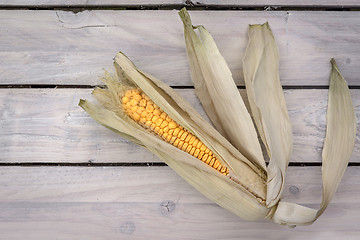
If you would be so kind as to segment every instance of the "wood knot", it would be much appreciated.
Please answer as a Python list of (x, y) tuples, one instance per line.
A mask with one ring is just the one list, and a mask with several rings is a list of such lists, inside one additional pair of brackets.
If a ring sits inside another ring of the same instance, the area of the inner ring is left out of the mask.
[(290, 193), (294, 195), (298, 194), (300, 190), (299, 189), (299, 188), (293, 185), (289, 187), (289, 189)]
[(176, 206), (175, 202), (169, 200), (165, 200), (160, 203), (160, 209), (162, 213), (169, 213), (175, 211)]

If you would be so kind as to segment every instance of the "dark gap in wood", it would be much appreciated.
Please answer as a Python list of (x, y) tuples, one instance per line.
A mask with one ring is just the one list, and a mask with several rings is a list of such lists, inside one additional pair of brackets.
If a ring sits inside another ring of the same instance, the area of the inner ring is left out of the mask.
[(157, 166), (155, 167), (167, 166), (165, 163), (161, 162), (150, 162), (128, 163), (124, 162), (118, 163), (114, 162), (110, 163), (96, 163), (92, 162), (70, 163), (55, 163), (43, 162), (15, 163), (1, 163), (0, 161), (0, 167), (3, 166), (16, 166), (29, 167), (46, 166), (67, 167), (130, 167), (128, 166), (135, 167), (148, 167)]
[[(29, 167), (47, 166), (48, 167), (54, 166), (55, 167), (162, 167), (167, 166), (167, 164), (162, 162), (148, 162), (128, 163), (123, 163), (125, 162), (119, 163), (114, 162), (112, 163), (96, 163), (92, 162), (72, 163), (53, 163), (45, 162), (15, 163), (8, 163), (0, 162), (0, 167), (12, 166)], [(317, 167), (322, 166), (322, 162), (290, 162), (288, 167)], [(360, 162), (351, 162), (347, 164), (349, 167), (354, 166), (360, 166)]]
[(11, 88), (20, 89), (52, 89), (63, 88), (67, 89), (71, 88), (76, 89), (74, 88), (86, 89), (90, 89), (101, 86), (99, 85), (65, 85), (47, 84), (12, 84), (10, 85), (0, 85), (0, 89), (7, 89)]
[[(46, 84), (15, 84), (1, 85), (0, 83), (0, 89), (92, 89), (96, 87), (104, 87), (104, 85), (74, 85), (68, 84), (68, 85)], [(287, 90), (316, 89), (324, 89), (328, 90), (329, 86), (323, 85), (305, 85), (297, 86), (285, 85), (284, 84), (283, 89)], [(176, 89), (194, 89), (194, 86), (170, 86), (171, 88)], [(360, 89), (360, 86), (351, 86), (350, 84), (349, 89)], [(237, 86), (238, 89), (245, 89), (245, 86)]]
[(280, 5), (244, 5), (240, 4), (220, 5), (207, 5), (199, 3), (195, 1), (187, 0), (185, 4), (171, 4), (127, 5), (94, 5), (90, 6), (84, 5), (73, 5), (69, 6), (59, 5), (44, 5), (38, 6), (16, 5), (18, 6), (10, 5), (6, 5), (0, 6), (0, 10), (43, 10), (66, 11), (70, 11), (76, 13), (88, 10), (92, 11), (93, 10), (179, 10), (184, 7), (192, 11), (262, 11), (356, 11), (360, 10), (360, 5), (347, 6), (331, 5), (323, 5), (319, 6), (309, 5), (296, 6), (286, 5), (278, 6)]

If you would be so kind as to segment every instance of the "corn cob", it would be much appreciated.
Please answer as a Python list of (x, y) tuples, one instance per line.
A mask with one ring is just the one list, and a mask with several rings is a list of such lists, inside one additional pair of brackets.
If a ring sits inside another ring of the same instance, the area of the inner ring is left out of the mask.
[(226, 176), (229, 174), (229, 169), (221, 164), (217, 157), (212, 152), (203, 142), (176, 122), (156, 105), (146, 94), (139, 89), (136, 88), (127, 90), (122, 98), (122, 106), (126, 113), (131, 118), (141, 126), (160, 137), (167, 142), (197, 158)]

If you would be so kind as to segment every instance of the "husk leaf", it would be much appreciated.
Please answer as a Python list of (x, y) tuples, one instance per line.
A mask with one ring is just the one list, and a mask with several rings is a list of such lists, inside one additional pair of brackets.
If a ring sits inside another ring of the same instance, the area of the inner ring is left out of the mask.
[(268, 23), (261, 25), (250, 25), (249, 32), (249, 41), (243, 61), (243, 69), (246, 88), (252, 114), (259, 133), (268, 153), (270, 160), (268, 167), (267, 194), (266, 202), (269, 207), (274, 206), (279, 200), (282, 192), (286, 171), (291, 153), (292, 149), (292, 130), (280, 81), (278, 69), (279, 69), (279, 59), (278, 50), (273, 36)]
[(324, 212), (334, 195), (343, 176), (354, 147), (356, 132), (356, 120), (350, 92), (346, 82), (341, 75), (334, 59), (331, 60), (332, 67), (329, 90), (327, 116), (327, 121), (326, 136), (324, 142), (324, 146), (322, 154), (322, 168), (323, 196), (321, 205), (319, 210), (304, 207), (296, 204), (284, 202), (280, 202), (274, 215), (272, 220), (280, 224), (293, 225), (307, 225), (313, 223)]
[[(206, 112), (218, 131), (226, 138), (248, 159), (266, 171), (266, 167), (262, 152), (254, 125), (237, 88), (232, 77), (230, 70), (215, 43), (209, 32), (202, 26), (193, 27), (188, 13), (184, 7), (179, 13), (184, 26), (184, 32), (192, 79), (198, 96)], [(195, 33), (194, 29), (199, 30), (199, 36)]]

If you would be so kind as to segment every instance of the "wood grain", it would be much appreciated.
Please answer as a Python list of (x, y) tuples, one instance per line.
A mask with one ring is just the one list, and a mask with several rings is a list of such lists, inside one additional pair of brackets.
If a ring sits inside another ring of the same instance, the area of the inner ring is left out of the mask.
[[(45, 203), (56, 202), (94, 202), (141, 203), (160, 203), (165, 200), (170, 200), (174, 202), (197, 204), (214, 204), (199, 193), (167, 166), (159, 167), (55, 167), (20, 167), (2, 166), (0, 170), (0, 203), (15, 202), (41, 202)], [(321, 167), (292, 167), (288, 169), (284, 188), (283, 199), (290, 202), (309, 205), (321, 202), (322, 187), (321, 172)], [(354, 203), (354, 199), (360, 199), (360, 167), (352, 166), (347, 169), (339, 188), (332, 202), (337, 204)]]
[[(77, 13), (61, 11), (24, 11), (18, 10), (8, 11), (2, 10), (0, 14), (0, 84), (54, 84), (93, 85), (101, 83), (98, 78), (103, 72), (103, 68), (112, 70), (112, 60), (115, 54), (121, 50), (131, 58), (138, 67), (171, 85), (188, 86), (192, 85), (186, 56), (182, 25), (176, 11), (85, 11)], [(271, 26), (278, 44), (280, 53), (280, 75), (283, 85), (293, 86), (316, 85), (328, 86), (330, 67), (329, 61), (331, 57), (335, 58), (343, 75), (350, 85), (359, 86), (360, 64), (360, 12), (337, 12), (291, 11), (287, 12), (231, 11), (193, 11), (191, 14), (194, 24), (204, 24), (212, 33), (231, 69), (237, 85), (243, 85), (241, 62), (247, 42), (247, 34), (248, 24), (269, 22)]]
[[(266, 221), (250, 222), (241, 219), (212, 203), (197, 192), (167, 167), (138, 168), (134, 167), (97, 168), (77, 167), (1, 167), (0, 172), (0, 217), (1, 239), (23, 239), (25, 235), (30, 239), (51, 239), (54, 235), (58, 239), (198, 239), (262, 239), (266, 233), (267, 239), (336, 239), (340, 235), (345, 239), (355, 239), (359, 234), (360, 207), (355, 202), (359, 197), (359, 167), (349, 167), (332, 203), (322, 217), (312, 226), (290, 229)], [(290, 167), (284, 195), (284, 199), (294, 202), (302, 203), (315, 208), (320, 200), (321, 190), (319, 167)]]
[[(94, 121), (77, 105), (80, 98), (86, 98), (92, 100), (90, 93), (92, 89), (0, 89), (0, 120), (1, 124), (0, 139), (0, 162), (12, 163), (19, 162), (71, 162), (75, 163), (92, 162), (98, 163), (121, 162), (159, 162), (160, 160), (140, 147), (123, 139)], [(285, 90), (285, 96), (293, 128), (294, 140), (294, 148), (291, 162), (321, 162), (321, 154), (326, 124), (327, 90)], [(192, 89), (176, 90), (189, 101), (201, 115), (207, 119), (201, 106)], [(360, 113), (360, 91), (355, 89), (351, 91), (356, 114)], [(360, 146), (360, 141), (358, 132), (351, 162), (359, 162)], [(241, 90), (244, 99), (246, 99), (245, 91)]]
[(3, 0), (0, 2), (0, 6), (63, 6), (65, 7), (88, 6), (141, 6), (176, 5), (184, 4), (184, 0)]
[(344, 7), (354, 7), (359, 6), (359, 2), (355, 0), (294, 0), (290, 1), (282, 0), (244, 0), (240, 1), (232, 0), (200, 0), (196, 1), (174, 0), (90, 0), (52, 0), (1, 0), (0, 6), (71, 6), (109, 6), (107, 5), (116, 6), (135, 6), (139, 5), (142, 6), (165, 5), (172, 5), (203, 6), (213, 6), (213, 5), (225, 7), (225, 6), (232, 7), (239, 7), (243, 6), (247, 7), (268, 6), (289, 6), (296, 7), (300, 6), (305, 7), (335, 7), (339, 8)]
[(355, 0), (293, 0), (289, 1), (285, 0), (244, 0), (240, 1), (232, 0), (200, 0), (199, 3), (210, 6), (215, 5), (227, 6), (231, 7), (240, 6), (252, 6), (257, 7), (255, 6), (286, 7), (290, 7), (288, 6), (295, 7), (334, 7), (338, 8), (345, 7), (355, 7), (360, 5), (359, 1)]

